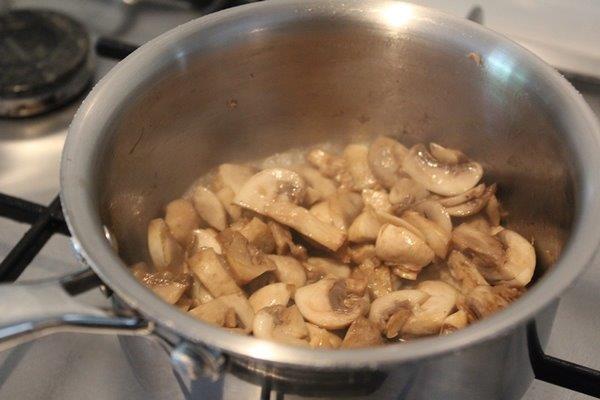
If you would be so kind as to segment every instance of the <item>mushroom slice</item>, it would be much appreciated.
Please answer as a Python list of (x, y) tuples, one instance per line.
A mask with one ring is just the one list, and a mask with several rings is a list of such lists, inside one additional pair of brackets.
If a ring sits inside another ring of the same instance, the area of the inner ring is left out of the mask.
[(293, 286), (282, 283), (273, 283), (259, 289), (251, 295), (248, 299), (255, 313), (263, 308), (278, 305), (287, 306), (293, 290)]
[(462, 193), (474, 187), (481, 178), (483, 171), (481, 165), (473, 161), (462, 158), (453, 163), (440, 160), (434, 157), (422, 144), (418, 144), (411, 149), (403, 162), (403, 169), (407, 173), (416, 181), (420, 183), (427, 189), (433, 192), (441, 195), (450, 196)]
[(241, 293), (235, 293), (228, 295), (222, 296), (217, 299), (221, 300), (226, 305), (234, 310), (236, 314), (238, 322), (237, 327), (241, 329), (245, 333), (249, 333), (252, 331), (254, 315), (254, 312), (247, 298)]
[(216, 191), (220, 191), (221, 189), (226, 188), (232, 191), (234, 195), (238, 193), (246, 182), (256, 173), (256, 168), (247, 165), (229, 164), (226, 163), (219, 166), (213, 182), (213, 187)]
[(237, 285), (229, 273), (222, 259), (210, 248), (205, 248), (200, 250), (188, 260), (188, 264), (192, 272), (214, 297), (218, 297), (229, 294), (241, 292), (241, 290)]
[(452, 230), (452, 224), (450, 216), (444, 207), (438, 201), (432, 200), (426, 200), (428, 201), (423, 201), (417, 204), (412, 208), (417, 211), (423, 215), (428, 219), (434, 222), (449, 234)]
[[(504, 264), (505, 258), (505, 254), (503, 246), (499, 240), (488, 233), (480, 230), (468, 224), (464, 223), (454, 229), (452, 233), (452, 240), (458, 249), (472, 257), (480, 267), (484, 266), (486, 270), (493, 271), (496, 267)], [(484, 277), (489, 278), (483, 270), (482, 270)], [(492, 279), (494, 276), (490, 276)]]
[(392, 281), (390, 269), (386, 266), (377, 266), (369, 265), (369, 263), (363, 263), (354, 271), (360, 271), (367, 278), (367, 287), (372, 298), (378, 298), (384, 296), (392, 291)]
[(353, 247), (349, 247), (349, 251), (350, 259), (353, 263), (358, 264), (362, 264), (370, 260), (374, 265), (379, 265), (379, 261), (376, 256), (376, 252), (374, 244), (363, 244)]
[(368, 319), (361, 316), (351, 323), (342, 342), (341, 347), (344, 348), (357, 348), (375, 346), (383, 344), (383, 339), (380, 331), (375, 323)]
[(242, 208), (239, 206), (233, 203), (235, 195), (235, 192), (231, 188), (227, 187), (223, 187), (223, 188), (215, 192), (215, 194), (222, 204), (225, 210), (230, 217), (231, 221), (236, 221), (241, 218), (242, 214)]
[(147, 263), (143, 262), (138, 262), (138, 263), (131, 265), (130, 268), (134, 277), (140, 281), (142, 281), (147, 274), (151, 273), (151, 271)]
[(275, 249), (275, 242), (272, 233), (267, 224), (262, 221), (258, 218), (255, 217), (242, 227), (239, 231), (247, 240), (261, 251), (265, 253), (272, 253)]
[(380, 190), (364, 189), (361, 194), (364, 204), (372, 207), (373, 209), (389, 213), (392, 209), (392, 206), (390, 202), (388, 193), (384, 190)]
[(200, 220), (193, 205), (189, 200), (183, 199), (178, 199), (169, 203), (166, 207), (166, 211), (164, 220), (173, 236), (181, 245), (185, 246), (188, 244), (194, 230), (198, 228), (200, 224)]
[(215, 298), (194, 274), (192, 286), (190, 292), (192, 299), (198, 305), (207, 303)]
[(277, 221), (294, 229), (305, 236), (324, 246), (333, 251), (335, 251), (340, 248), (347, 238), (344, 232), (334, 226), (321, 221), (307, 210), (291, 203), (278, 201), (265, 207), (265, 214)]
[(485, 212), (492, 226), (499, 226), (501, 221), (502, 216), (502, 212), (500, 204), (496, 196), (492, 195), (489, 199), (485, 208)]
[(415, 235), (424, 240), (424, 237), (419, 229), (418, 229), (413, 225), (409, 223), (405, 220), (394, 215), (388, 213), (377, 211), (376, 212), (380, 220), (383, 224), (387, 223), (399, 227), (401, 227), (408, 230)]
[(457, 293), (453, 287), (441, 281), (422, 281), (417, 287), (417, 289), (426, 293), (430, 296), (427, 300), (418, 307), (413, 308), (413, 315), (409, 317), (405, 324), (402, 326), (401, 331), (404, 335), (415, 336), (419, 336), (430, 335), (439, 333), (446, 318), (456, 307)]
[(432, 262), (435, 254), (432, 249), (418, 236), (404, 228), (385, 223), (380, 230), (376, 242), (376, 253), (379, 258), (387, 262), (395, 264), (402, 264), (414, 266), (416, 271)]
[(253, 330), (254, 335), (259, 338), (268, 339), (298, 345), (306, 345), (309, 334), (309, 331), (303, 318), (296, 306), (287, 307), (280, 305), (262, 308), (256, 315), (254, 319)]
[(302, 203), (306, 192), (306, 186), (304, 180), (295, 172), (281, 168), (272, 168), (263, 170), (253, 176), (245, 183), (237, 194), (234, 199), (234, 203), (243, 207), (265, 215), (267, 206), (274, 202), (282, 202), (296, 204)]
[(345, 162), (346, 168), (352, 177), (354, 189), (359, 190), (371, 188), (372, 190), (378, 186), (378, 182), (372, 173), (369, 167), (368, 157), (369, 149), (366, 145), (360, 144), (349, 144), (344, 150), (343, 155)]
[(320, 327), (328, 329), (340, 329), (349, 325), (357, 318), (365, 313), (368, 308), (368, 300), (361, 294), (352, 293), (348, 290), (346, 280), (342, 279), (325, 278), (317, 282), (298, 289), (295, 295), (295, 302), (303, 316), (307, 320)]
[(200, 249), (205, 248), (211, 248), (218, 254), (222, 254), (222, 250), (220, 244), (216, 238), (217, 232), (209, 228), (210, 229), (197, 229), (192, 231), (191, 238), (189, 245), (187, 249), (187, 254), (192, 255), (199, 251)]
[(171, 233), (167, 225), (163, 219), (159, 218), (150, 221), (148, 227), (148, 247), (151, 259), (156, 269), (162, 271), (169, 269), (180, 269), (183, 262), (184, 254), (183, 250)]
[(502, 285), (497, 286), (480, 286), (473, 289), (466, 297), (459, 299), (457, 304), (458, 308), (466, 313), (469, 321), (473, 321), (481, 319), (490, 315), (504, 308), (513, 300), (519, 297), (523, 290), (522, 288), (512, 288)]
[(367, 158), (370, 169), (378, 181), (385, 187), (389, 189), (395, 184), (398, 178), (398, 173), (401, 167), (404, 157), (408, 154), (408, 149), (395, 140), (384, 136), (379, 136), (370, 145)]
[(282, 255), (290, 254), (295, 257), (299, 259), (306, 259), (306, 249), (304, 246), (298, 245), (293, 242), (291, 234), (287, 228), (276, 222), (272, 221), (268, 221), (267, 224), (270, 229), (274, 239), (275, 243), (275, 249), (277, 254)]
[(140, 280), (145, 286), (149, 288), (166, 302), (170, 304), (175, 304), (181, 298), (183, 294), (190, 286), (189, 276), (183, 275), (175, 276), (169, 272), (159, 272), (155, 273), (148, 273)]
[(462, 310), (458, 310), (444, 319), (441, 330), (440, 329), (440, 334), (443, 335), (449, 334), (465, 327), (468, 325), (468, 318), (466, 313)]
[(460, 252), (457, 251), (453, 251), (448, 258), (447, 264), (452, 278), (458, 282), (462, 291), (466, 294), (478, 286), (486, 286), (488, 283), (478, 270), (476, 265)]
[(235, 310), (227, 305), (220, 299), (214, 299), (189, 310), (189, 313), (196, 318), (211, 324), (222, 327), (229, 325), (234, 325), (231, 320), (235, 320)]
[(355, 243), (374, 242), (376, 239), (382, 225), (376, 212), (373, 211), (370, 207), (366, 207), (364, 211), (355, 219), (348, 230), (348, 240)]
[(342, 339), (338, 336), (330, 332), (315, 325), (310, 323), (305, 323), (309, 333), (309, 345), (314, 348), (336, 349), (340, 347), (342, 343)]
[(450, 164), (457, 164), (462, 161), (466, 160), (466, 156), (461, 152), (457, 150), (446, 148), (436, 143), (431, 142), (429, 146), (430, 151), (433, 157), (442, 162)]
[(344, 278), (350, 277), (351, 270), (349, 266), (343, 263), (340, 263), (335, 260), (331, 259), (315, 257), (310, 257), (304, 264), (308, 276), (310, 281), (315, 281), (323, 277)]
[[(493, 281), (499, 280), (503, 283), (510, 286), (524, 287), (531, 281), (535, 269), (536, 261), (535, 250), (531, 243), (517, 233), (508, 229), (504, 229), (495, 236), (500, 238), (506, 249), (506, 258), (504, 263), (498, 270), (499, 274), (495, 276), (491, 274), (487, 276)], [(493, 279), (496, 277), (499, 279)]]
[[(457, 217), (463, 217), (475, 214), (482, 210), (487, 204), (489, 200), (494, 194), (496, 190), (496, 183), (486, 188), (484, 184), (481, 184), (461, 195), (455, 196), (465, 198), (464, 202), (451, 206), (445, 205), (447, 211), (449, 215)], [(439, 201), (443, 204), (448, 202), (444, 200), (454, 199), (452, 198), (448, 198)], [(479, 187), (483, 187), (483, 190), (480, 191)]]
[(340, 190), (328, 198), (327, 202), (329, 206), (329, 211), (333, 225), (345, 232), (346, 232), (352, 222), (360, 213), (363, 208), (363, 201), (360, 195), (346, 190)]
[(402, 218), (421, 231), (426, 243), (440, 259), (444, 259), (446, 256), (451, 238), (450, 232), (444, 230), (437, 224), (414, 211), (407, 211), (402, 216)]
[(399, 177), (398, 179), (390, 191), (388, 199), (395, 209), (402, 209), (420, 201), (426, 198), (430, 194), (425, 187), (416, 181), (408, 177)]
[(253, 245), (240, 233), (228, 228), (219, 233), (217, 237), (222, 247), (224, 256), (228, 263), (231, 271), (234, 278), (239, 284), (244, 285), (266, 272), (271, 271), (276, 269), (275, 265), (259, 250)]
[(307, 279), (305, 270), (301, 263), (293, 257), (276, 255), (268, 255), (267, 257), (276, 264), (276, 269), (274, 272), (278, 280), (284, 283), (294, 285), (297, 289), (305, 285)]
[(313, 149), (306, 156), (307, 161), (314, 166), (326, 177), (336, 179), (339, 183), (339, 177), (344, 174), (345, 168), (345, 162), (343, 158), (335, 155), (322, 149)]
[[(396, 336), (409, 315), (412, 314), (412, 310), (415, 306), (424, 303), (430, 295), (420, 290), (408, 290), (400, 290), (389, 293), (374, 300), (371, 304), (368, 318), (378, 327), (381, 332), (389, 338)], [(393, 315), (392, 323), (388, 326), (389, 321)]]
[(307, 165), (302, 165), (296, 168), (296, 170), (305, 180), (309, 186), (316, 190), (321, 196), (321, 198), (326, 198), (334, 194), (337, 189), (335, 183), (330, 179), (324, 176), (317, 170)]
[(329, 201), (322, 201), (315, 204), (310, 208), (309, 212), (321, 221), (328, 224), (333, 225), (333, 220), (329, 206)]
[(223, 205), (217, 196), (211, 191), (205, 187), (199, 185), (194, 191), (192, 195), (192, 200), (196, 210), (202, 219), (211, 226), (220, 231), (226, 228), (227, 218)]

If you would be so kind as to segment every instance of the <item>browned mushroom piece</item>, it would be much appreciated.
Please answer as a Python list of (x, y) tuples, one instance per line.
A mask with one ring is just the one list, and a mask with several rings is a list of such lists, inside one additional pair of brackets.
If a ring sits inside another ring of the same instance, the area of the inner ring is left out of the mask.
[(337, 188), (333, 180), (324, 176), (320, 171), (307, 165), (300, 165), (294, 169), (304, 178), (304, 180), (308, 183), (309, 187), (313, 188), (319, 195), (318, 199), (324, 199), (335, 193)]
[(495, 195), (492, 195), (489, 199), (487, 203), (485, 208), (485, 212), (492, 226), (498, 226), (500, 225), (503, 214), (500, 203)]
[(191, 232), (190, 240), (187, 247), (186, 252), (187, 256), (190, 257), (203, 248), (211, 248), (218, 254), (222, 254), (222, 250), (220, 244), (216, 238), (217, 232), (210, 228), (205, 229), (196, 229)]
[(417, 285), (417, 289), (426, 293), (430, 296), (417, 308), (413, 309), (413, 313), (403, 325), (401, 331), (404, 335), (413, 336), (425, 336), (439, 333), (446, 318), (452, 311), (456, 309), (457, 295), (457, 291), (451, 286), (441, 281), (425, 281)]
[(265, 222), (256, 217), (255, 217), (238, 230), (251, 244), (255, 246), (261, 251), (265, 253), (272, 253), (275, 249), (275, 242), (271, 230)]
[(294, 286), (283, 283), (274, 283), (264, 286), (253, 293), (248, 299), (255, 313), (259, 311), (263, 308), (277, 305), (286, 306), (287, 305), (294, 290)]
[(400, 290), (391, 292), (376, 299), (372, 302), (368, 317), (386, 337), (391, 338), (396, 337), (412, 313), (415, 307), (425, 302), (430, 296), (423, 291), (407, 289), (408, 290)]
[(350, 260), (351, 261), (356, 264), (361, 264), (370, 261), (374, 265), (379, 265), (380, 262), (376, 255), (376, 250), (374, 244), (362, 244), (358, 245), (350, 246), (348, 249)]
[(148, 247), (151, 258), (155, 268), (160, 271), (164, 271), (169, 269), (174, 270), (180, 270), (184, 261), (184, 251), (177, 241), (172, 235), (167, 225), (163, 219), (159, 218), (150, 221), (148, 227)]
[(451, 235), (449, 231), (445, 231), (442, 227), (415, 211), (406, 211), (402, 216), (403, 219), (418, 229), (424, 238), (426, 244), (432, 249), (436, 256), (443, 260), (446, 257), (451, 239)]
[(341, 279), (350, 277), (351, 270), (349, 266), (333, 259), (317, 257), (310, 257), (302, 264), (306, 270), (307, 280), (312, 283), (324, 277), (340, 278)]
[(426, 244), (424, 240), (407, 229), (389, 224), (384, 224), (380, 230), (376, 242), (376, 253), (379, 258), (387, 262), (397, 265), (406, 265), (414, 271), (418, 271), (432, 261), (434, 257), (434, 251)]
[(378, 136), (371, 144), (368, 151), (368, 164), (373, 174), (381, 185), (389, 189), (392, 188), (397, 181), (404, 157), (408, 154), (408, 149), (395, 140), (385, 136)]
[(221, 245), (225, 259), (226, 259), (233, 277), (240, 285), (245, 285), (257, 277), (268, 271), (272, 271), (276, 269), (274, 263), (270, 260), (257, 248), (253, 245), (240, 233), (228, 228), (219, 233), (217, 237)]
[(334, 179), (336, 182), (341, 183), (341, 182), (348, 183), (352, 178), (345, 169), (345, 162), (344, 158), (333, 154), (322, 149), (313, 149), (307, 153), (306, 158), (307, 161), (321, 172), (325, 177)]
[(459, 310), (445, 318), (440, 331), (440, 335), (444, 335), (452, 333), (467, 326), (468, 324), (468, 318), (466, 312)]
[(276, 269), (274, 272), (278, 280), (283, 283), (293, 285), (298, 289), (306, 284), (307, 278), (305, 269), (298, 260), (290, 256), (268, 255), (267, 257), (274, 262)]
[(392, 205), (390, 201), (388, 192), (384, 190), (379, 190), (365, 189), (361, 191), (361, 196), (364, 204), (367, 205), (376, 210), (389, 213), (392, 211)]
[(381, 333), (376, 324), (366, 318), (361, 316), (351, 323), (347, 331), (341, 344), (341, 348), (357, 348), (375, 346), (383, 344), (383, 340)]
[(224, 188), (230, 189), (235, 195), (239, 192), (244, 184), (257, 172), (256, 168), (248, 165), (232, 164), (227, 163), (219, 165), (213, 180), (212, 187), (216, 192)]
[(309, 345), (314, 348), (336, 349), (340, 347), (342, 343), (342, 339), (335, 334), (310, 323), (306, 323), (306, 327), (308, 328), (309, 336)]
[(425, 187), (416, 181), (409, 177), (402, 176), (399, 177), (389, 193), (388, 199), (393, 209), (400, 211), (408, 207), (425, 199), (430, 193)]
[(439, 200), (442, 205), (443, 205), (450, 216), (459, 217), (464, 217), (476, 214), (483, 209), (487, 205), (490, 198), (495, 195), (496, 188), (496, 184), (486, 187), (485, 184), (480, 184), (464, 193), (451, 197)]
[(376, 266), (371, 263), (362, 263), (353, 271), (358, 271), (363, 274), (367, 281), (367, 286), (371, 298), (378, 298), (392, 292), (392, 278), (390, 268), (387, 266)]
[(452, 251), (448, 258), (447, 264), (451, 275), (458, 283), (463, 293), (468, 294), (470, 291), (479, 286), (487, 286), (488, 283), (479, 271), (474, 263), (463, 254), (457, 251)]
[(275, 245), (275, 250), (278, 255), (290, 255), (298, 259), (306, 259), (307, 255), (305, 247), (294, 243), (289, 229), (274, 221), (268, 221), (267, 224), (270, 229), (274, 239)]
[(458, 308), (466, 313), (469, 321), (472, 322), (488, 316), (506, 307), (512, 301), (520, 296), (523, 292), (523, 288), (515, 288), (502, 285), (496, 286), (479, 286), (472, 290), (465, 296), (459, 299), (457, 303)]
[(443, 159), (438, 159), (427, 150), (423, 144), (414, 145), (410, 150), (403, 162), (403, 170), (411, 176), (411, 178), (423, 185), (428, 190), (441, 195), (448, 196), (456, 195), (464, 192), (474, 187), (479, 181), (483, 173), (481, 165), (473, 161), (468, 160), (464, 155), (459, 157), (442, 156), (445, 152), (440, 151), (441, 146), (437, 146), (435, 154)]
[(255, 316), (253, 326), (253, 332), (256, 337), (265, 339), (269, 339), (286, 343), (298, 345), (307, 345), (309, 338), (309, 331), (303, 318), (296, 306), (286, 307), (282, 305), (275, 305), (270, 307), (262, 308)]
[(188, 259), (188, 265), (193, 273), (212, 296), (217, 297), (229, 294), (242, 292), (240, 288), (230, 274), (227, 266), (220, 256), (218, 256), (211, 248), (205, 248), (198, 251), (195, 255)]
[(359, 194), (345, 190), (339, 190), (332, 195), (326, 200), (329, 208), (329, 214), (331, 218), (331, 223), (344, 232), (346, 232), (352, 222), (360, 213), (363, 208), (363, 200)]
[(368, 310), (368, 300), (363, 293), (351, 292), (348, 287), (347, 280), (330, 278), (324, 278), (317, 282), (303, 287), (297, 290), (295, 296), (295, 302), (304, 318), (310, 322), (320, 327), (327, 329), (340, 329), (349, 325), (356, 319)]
[(212, 227), (220, 231), (221, 230), (225, 229), (227, 222), (227, 216), (223, 205), (217, 196), (207, 188), (203, 186), (197, 186), (192, 195), (193, 204), (200, 218)]
[(175, 304), (182, 296), (186, 290), (190, 287), (191, 283), (189, 275), (181, 274), (176, 275), (167, 271), (162, 272), (146, 273), (140, 280), (145, 286), (149, 288), (166, 302), (170, 304)]
[(343, 155), (345, 162), (345, 166), (352, 178), (353, 183), (353, 187), (355, 190), (370, 189), (375, 189), (380, 185), (371, 171), (369, 166), (368, 157), (369, 149), (367, 145), (361, 144), (350, 144), (343, 150)]
[(198, 228), (200, 224), (200, 219), (191, 201), (184, 199), (178, 199), (169, 203), (166, 207), (164, 220), (174, 238), (183, 246), (187, 246), (192, 237), (192, 232)]

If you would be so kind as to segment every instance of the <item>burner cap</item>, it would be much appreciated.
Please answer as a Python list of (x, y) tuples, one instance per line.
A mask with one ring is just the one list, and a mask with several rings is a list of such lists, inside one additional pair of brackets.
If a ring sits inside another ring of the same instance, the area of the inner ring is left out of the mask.
[(91, 81), (92, 73), (89, 60), (90, 39), (83, 26), (68, 16), (56, 12), (45, 10), (22, 9), (0, 14), (0, 116), (9, 117), (23, 117), (36, 115), (63, 105), (81, 93)]

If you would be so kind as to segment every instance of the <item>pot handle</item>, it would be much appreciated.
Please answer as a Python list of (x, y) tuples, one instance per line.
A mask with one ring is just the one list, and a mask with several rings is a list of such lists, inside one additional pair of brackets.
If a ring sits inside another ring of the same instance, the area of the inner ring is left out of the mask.
[(99, 280), (91, 270), (89, 269), (61, 278), (21, 284), (0, 284), (0, 317), (0, 352), (18, 345), (53, 333), (64, 332), (98, 333), (103, 334), (136, 335), (148, 335), (152, 333), (154, 324), (135, 315), (119, 315), (113, 310), (105, 310), (82, 303), (72, 297), (100, 284)]
[(598, 398), (600, 398), (600, 371), (583, 366), (545, 354), (540, 343), (535, 322), (531, 321), (527, 327), (527, 338), (530, 361), (536, 379)]

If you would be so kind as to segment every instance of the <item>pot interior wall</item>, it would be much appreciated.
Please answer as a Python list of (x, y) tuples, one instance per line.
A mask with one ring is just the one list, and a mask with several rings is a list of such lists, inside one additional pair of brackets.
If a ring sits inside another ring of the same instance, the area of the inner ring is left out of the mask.
[[(324, 142), (348, 142), (383, 134), (395, 137), (407, 145), (422, 141), (433, 141), (460, 149), (484, 164), (486, 181), (499, 183), (499, 196), (509, 214), (507, 224), (535, 242), (539, 263), (544, 271), (558, 256), (571, 227), (575, 207), (577, 173), (563, 129), (537, 75), (507, 49), (484, 39), (473, 45), (466, 35), (416, 17), (403, 25), (340, 17), (334, 18), (303, 18), (274, 22), (259, 19), (189, 35), (179, 46), (168, 49), (170, 57), (162, 69), (138, 88), (133, 98), (122, 107), (98, 159), (99, 195), (102, 218), (117, 237), (122, 258), (129, 264), (147, 258), (146, 227), (149, 220), (161, 215), (167, 202), (181, 195), (196, 178), (223, 162), (245, 162), (297, 147), (307, 147)], [(467, 55), (473, 51), (481, 55), (482, 64)]]

